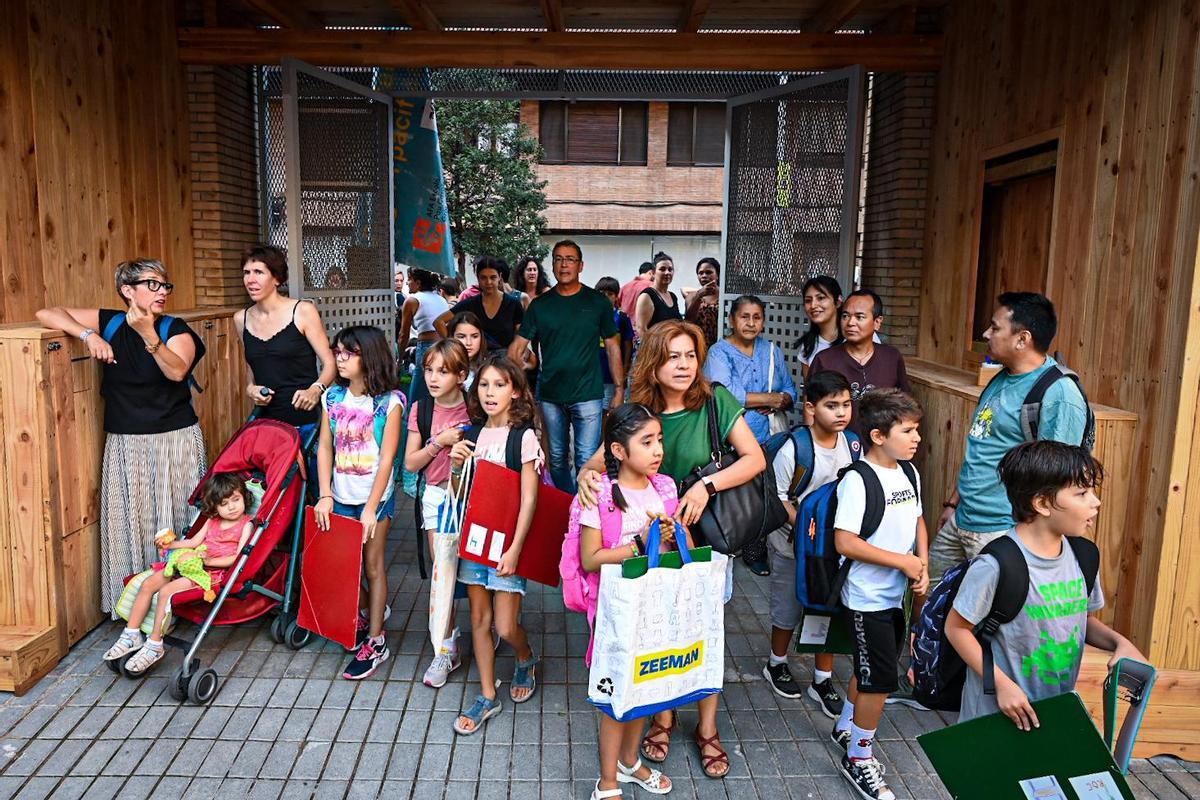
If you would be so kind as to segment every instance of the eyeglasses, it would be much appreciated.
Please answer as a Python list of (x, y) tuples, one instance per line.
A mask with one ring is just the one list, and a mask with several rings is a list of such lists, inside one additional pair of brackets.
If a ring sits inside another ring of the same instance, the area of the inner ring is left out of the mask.
[(163, 282), (156, 279), (142, 279), (130, 282), (127, 285), (135, 286), (144, 284), (153, 293), (157, 293), (160, 289), (164, 289), (168, 295), (172, 293), (174, 289), (174, 284), (167, 282)]
[(557, 265), (558, 264), (575, 265), (581, 262), (580, 258), (573, 256), (556, 256), (552, 258), (552, 263)]
[(342, 361), (347, 361), (353, 357), (356, 357), (361, 355), (360, 351), (340, 348), (335, 348), (334, 350), (335, 360)]

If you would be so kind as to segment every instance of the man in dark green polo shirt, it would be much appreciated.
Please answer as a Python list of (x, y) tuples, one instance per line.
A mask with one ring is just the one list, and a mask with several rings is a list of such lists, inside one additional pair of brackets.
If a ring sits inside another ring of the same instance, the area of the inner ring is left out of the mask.
[[(603, 410), (604, 385), (600, 365), (594, 356), (597, 343), (603, 341), (615, 386), (624, 386), (624, 373), (618, 332), (613, 319), (612, 305), (603, 294), (580, 283), (579, 278), (584, 266), (580, 246), (573, 241), (564, 240), (555, 244), (551, 255), (557, 286), (530, 302), (518, 334), (509, 347), (509, 357), (518, 363), (531, 342), (540, 347), (541, 369), (539, 380), (539, 398), (548, 436), (551, 475), (557, 488), (574, 494), (576, 490), (575, 476), (582, 465), (600, 447)], [(613, 408), (621, 404), (624, 393), (616, 392), (612, 404)], [(571, 453), (572, 431), (574, 442), (573, 459)]]

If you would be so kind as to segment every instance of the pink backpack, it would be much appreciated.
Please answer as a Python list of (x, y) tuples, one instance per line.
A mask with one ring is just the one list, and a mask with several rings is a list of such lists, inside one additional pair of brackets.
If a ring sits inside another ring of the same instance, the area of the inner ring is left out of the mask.
[[(588, 573), (583, 568), (580, 557), (582, 508), (577, 497), (571, 503), (568, 529), (563, 542), (560, 561), (560, 571), (564, 603), (568, 610), (588, 614), (589, 627), (594, 620), (597, 607), (600, 581), (600, 573)], [(605, 547), (614, 547), (620, 539), (622, 531), (622, 512), (614, 506), (612, 495), (612, 483), (608, 475), (601, 475), (597, 500), (601, 525), (602, 542)], [(651, 476), (651, 482), (662, 499), (666, 513), (673, 514), (678, 504), (677, 490), (674, 482), (670, 477), (660, 473)]]

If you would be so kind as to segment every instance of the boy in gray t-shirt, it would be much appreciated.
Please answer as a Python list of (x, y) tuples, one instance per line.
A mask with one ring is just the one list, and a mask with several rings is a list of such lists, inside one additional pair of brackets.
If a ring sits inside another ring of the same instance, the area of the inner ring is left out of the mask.
[(1101, 465), (1083, 448), (1052, 441), (1039, 441), (1019, 445), (1002, 458), (998, 469), (1018, 524), (1005, 535), (1015, 540), (1029, 568), (1029, 588), (1024, 607), (1011, 622), (1000, 625), (991, 644), (996, 672), (996, 695), (984, 695), (982, 676), (982, 646), (972, 630), (989, 615), (999, 576), (998, 562), (991, 555), (981, 555), (966, 571), (946, 623), (946, 636), (970, 668), (966, 674), (959, 722), (1001, 711), (1024, 730), (1039, 726), (1031, 702), (1074, 690), (1085, 643), (1114, 653), (1110, 665), (1122, 657), (1146, 660), (1131, 642), (1091, 615), (1105, 605), (1098, 576), (1089, 595), (1084, 574), (1065, 536), (1085, 536), (1101, 505), (1094, 491), (1103, 477)]

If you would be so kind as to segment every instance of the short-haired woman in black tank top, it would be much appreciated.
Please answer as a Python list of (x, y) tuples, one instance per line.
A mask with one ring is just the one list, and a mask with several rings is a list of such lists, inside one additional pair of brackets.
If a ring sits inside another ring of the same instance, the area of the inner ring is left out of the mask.
[(315, 305), (279, 294), (278, 287), (287, 280), (286, 256), (280, 248), (260, 245), (247, 251), (243, 257), (243, 283), (254, 304), (233, 317), (243, 341), (248, 372), (247, 393), (256, 406), (264, 407), (263, 417), (280, 420), (301, 428), (317, 423), (320, 416), (319, 403), (323, 392), (332, 382), (336, 374), (336, 366), (326, 331)]
[(682, 316), (676, 295), (668, 288), (674, 277), (674, 263), (669, 255), (659, 252), (653, 259), (652, 285), (648, 287), (638, 296), (635, 307), (636, 329), (638, 337), (644, 336), (654, 325), (666, 320), (681, 320)]

